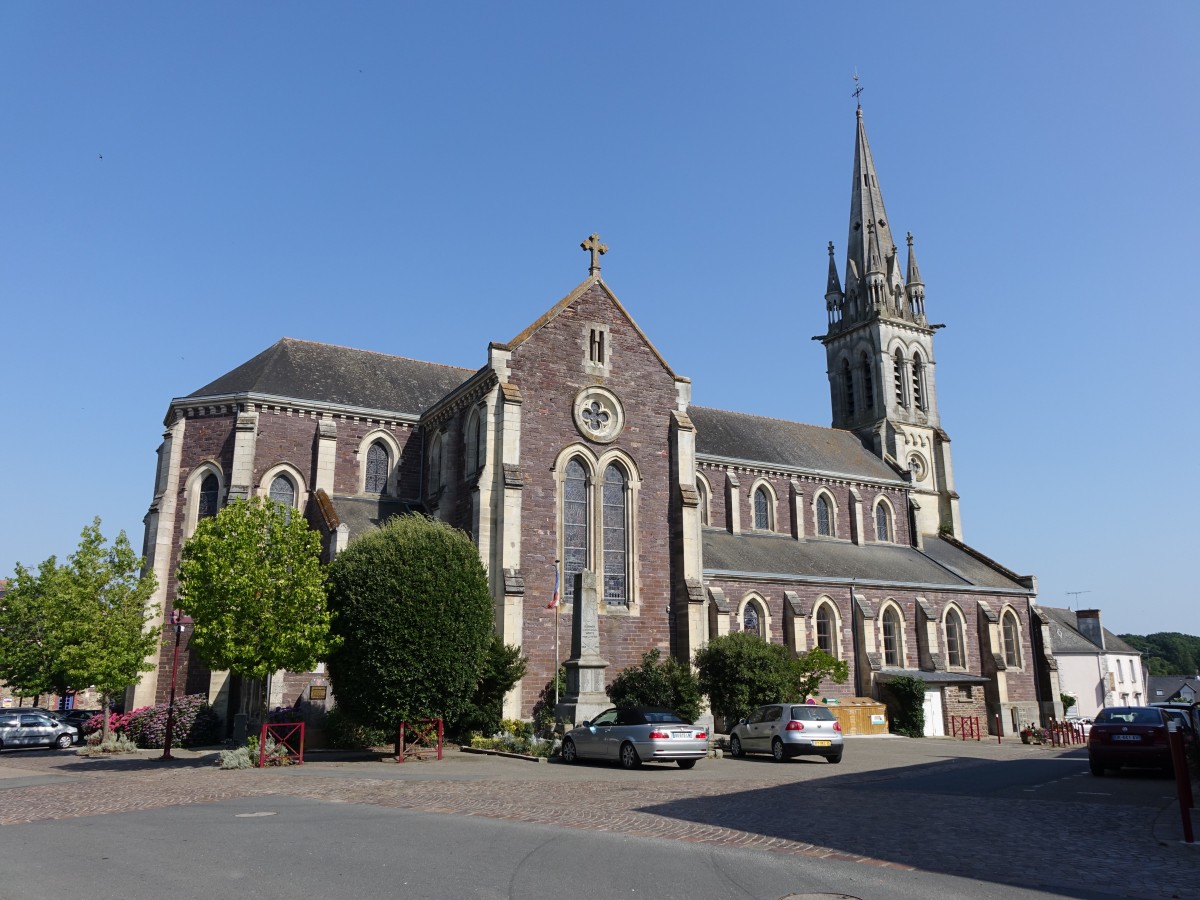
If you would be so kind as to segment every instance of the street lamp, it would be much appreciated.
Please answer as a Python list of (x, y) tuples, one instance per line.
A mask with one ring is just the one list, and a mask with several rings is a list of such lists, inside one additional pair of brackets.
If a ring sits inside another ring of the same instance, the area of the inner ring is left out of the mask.
[(175, 642), (171, 672), (171, 679), (168, 716), (162, 760), (169, 760), (173, 759), (171, 752), (174, 726), (175, 710), (174, 706), (175, 700), (178, 655), (182, 634), (185, 626), (193, 623), (192, 617), (185, 615), (181, 615), (178, 609), (172, 610), (171, 624), (175, 631)]

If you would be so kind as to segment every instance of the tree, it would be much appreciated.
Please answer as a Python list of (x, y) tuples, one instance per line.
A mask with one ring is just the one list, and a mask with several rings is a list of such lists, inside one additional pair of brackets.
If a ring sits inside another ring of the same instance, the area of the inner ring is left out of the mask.
[[(100, 531), (100, 518), (82, 531), (80, 546), (68, 560), (67, 581), (71, 589), (75, 642), (66, 655), (66, 668), (73, 685), (94, 685), (103, 698), (102, 708), (107, 711), (111, 698), (139, 680), (142, 672), (152, 670), (155, 663), (147, 661), (157, 650), (161, 627), (148, 627), (158, 612), (158, 605), (149, 603), (158, 585), (152, 572), (142, 573), (144, 560), (136, 555), (122, 530), (110, 548)], [(103, 737), (107, 738), (109, 716), (104, 715)]]
[(723, 719), (726, 727), (745, 716), (756, 707), (770, 702), (788, 699), (796, 688), (796, 671), (786, 646), (766, 642), (755, 634), (737, 632), (712, 638), (707, 645), (696, 653), (694, 660), (697, 667), (700, 689), (708, 696), (713, 713)]
[(379, 530), (363, 535), (340, 554), (329, 567), (329, 604), (334, 613), (334, 630), (342, 644), (329, 658), (329, 672), (337, 701), (350, 718), (365, 726), (393, 729), (400, 722), (434, 717), (453, 722), (466, 710), (479, 683), (492, 639), (493, 615), (487, 576), (474, 545), (465, 533), (424, 516), (413, 515), (391, 518)]
[(68, 629), (70, 622), (66, 568), (53, 556), (40, 564), (35, 574), (17, 562), (7, 593), (0, 599), (0, 678), (21, 695), (37, 697), (49, 693), (65, 694), (71, 688), (65, 668), (65, 649), (70, 640)]
[(1077, 699), (1074, 695), (1064, 692), (1060, 692), (1060, 700), (1062, 704), (1064, 717), (1069, 715), (1070, 709), (1077, 704)]
[(819, 693), (821, 683), (828, 680), (838, 684), (845, 683), (849, 675), (848, 662), (839, 660), (820, 648), (815, 648), (796, 657), (793, 661), (794, 679), (793, 696), (800, 698), (815, 696)]
[(926, 685), (923, 679), (910, 676), (897, 676), (882, 685), (881, 692), (888, 708), (891, 720), (891, 730), (895, 733), (915, 738), (924, 737), (924, 704)]
[(501, 729), (503, 700), (506, 694), (525, 676), (528, 659), (521, 654), (520, 648), (504, 644), (501, 638), (493, 633), (489, 641), (480, 676), (469, 703), (455, 719), (447, 723), (447, 732), (453, 736), (461, 738), (473, 733), (488, 735), (494, 734)]
[(671, 657), (660, 661), (660, 650), (654, 649), (643, 655), (641, 665), (622, 670), (606, 690), (611, 701), (616, 705), (655, 706), (671, 709), (687, 722), (694, 722), (701, 714), (702, 697), (698, 679), (690, 666)]
[(1151, 676), (1169, 676), (1192, 677), (1200, 673), (1200, 637), (1174, 632), (1158, 632), (1146, 636), (1128, 635), (1120, 635), (1121, 639), (1143, 654), (1143, 659)]
[(160, 628), (148, 626), (158, 611), (149, 601), (157, 586), (153, 573), (141, 574), (143, 560), (134, 554), (123, 530), (110, 547), (101, 532), (98, 518), (82, 530), (79, 546), (63, 566), (53, 556), (41, 564), (36, 575), (17, 564), (14, 586), (0, 602), (0, 677), (24, 693), (64, 693), (73, 688), (94, 686), (101, 695), (106, 710), (112, 697), (136, 682), (142, 673), (154, 667), (147, 659), (156, 651)]
[[(326, 573), (320, 563), (320, 540), (303, 519), (276, 501), (259, 497), (232, 502), (213, 517), (202, 519), (182, 550), (176, 608), (194, 617), (191, 645), (210, 666), (261, 681), (277, 670), (310, 672), (332, 649), (331, 620), (324, 589)], [(269, 698), (263, 690), (260, 711), (265, 723)]]

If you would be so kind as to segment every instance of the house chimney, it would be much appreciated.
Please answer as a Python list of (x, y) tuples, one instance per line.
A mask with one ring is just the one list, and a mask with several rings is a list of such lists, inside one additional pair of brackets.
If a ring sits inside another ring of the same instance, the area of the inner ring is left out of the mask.
[(1100, 619), (1100, 610), (1096, 609), (1080, 610), (1076, 612), (1077, 630), (1090, 641), (1101, 649), (1105, 649), (1104, 633)]

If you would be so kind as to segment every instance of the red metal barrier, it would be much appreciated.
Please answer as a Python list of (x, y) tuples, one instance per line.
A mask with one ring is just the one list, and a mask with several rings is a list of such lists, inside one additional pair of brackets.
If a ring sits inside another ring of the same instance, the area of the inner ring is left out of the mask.
[(971, 717), (965, 716), (951, 716), (951, 721), (952, 737), (960, 735), (963, 741), (974, 738), (977, 742), (981, 740), (981, 733), (979, 717)]
[(421, 758), (436, 754), (438, 761), (443, 759), (443, 736), (444, 732), (443, 719), (423, 719), (413, 723), (400, 722), (397, 746), (400, 750), (395, 760), (401, 764), (407, 758)]
[(1183, 736), (1175, 722), (1169, 722), (1168, 727), (1168, 736), (1177, 788), (1184, 839), (1189, 844), (1194, 843), (1191, 816), (1191, 810), (1194, 804), (1191, 788), (1191, 776), (1183, 745)]
[(278, 753), (278, 748), (283, 748), (283, 755), (289, 763), (303, 764), (304, 722), (296, 723), (264, 724), (260, 735), (258, 767), (262, 768), (266, 763), (267, 741), (268, 736), (272, 737), (276, 749), (269, 764), (281, 764)]

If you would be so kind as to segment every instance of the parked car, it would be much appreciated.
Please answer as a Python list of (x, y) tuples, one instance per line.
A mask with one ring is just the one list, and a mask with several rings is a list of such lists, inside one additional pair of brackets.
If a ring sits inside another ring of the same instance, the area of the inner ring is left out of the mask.
[(615, 760), (627, 769), (637, 768), (641, 763), (651, 761), (676, 762), (680, 768), (689, 769), (708, 754), (708, 735), (704, 729), (687, 723), (671, 710), (651, 707), (622, 707), (608, 709), (567, 733), (563, 739), (561, 755), (564, 762), (573, 763), (580, 759)]
[(1102, 777), (1107, 769), (1118, 769), (1122, 766), (1158, 767), (1168, 772), (1174, 771), (1168, 739), (1169, 713), (1155, 707), (1145, 706), (1122, 706), (1103, 708), (1095, 718), (1088, 737), (1088, 754), (1091, 774)]
[(1093, 721), (1093, 717), (1067, 716), (1063, 721), (1068, 725), (1081, 728), (1083, 736), (1086, 739), (1090, 732)]
[(101, 715), (102, 710), (78, 709), (55, 711), (54, 716), (57, 720), (66, 724), (74, 726), (82, 733), (85, 725), (92, 717)]
[(45, 714), (20, 711), (22, 712), (0, 712), (0, 750), (42, 746), (66, 749), (72, 746), (78, 738), (78, 728), (62, 723)]
[(807, 704), (776, 703), (762, 706), (732, 729), (729, 738), (731, 755), (738, 757), (748, 753), (770, 753), (777, 762), (799, 755), (817, 755), (825, 757), (830, 763), (840, 763), (843, 755), (844, 743), (840, 724), (833, 712), (826, 707)]

